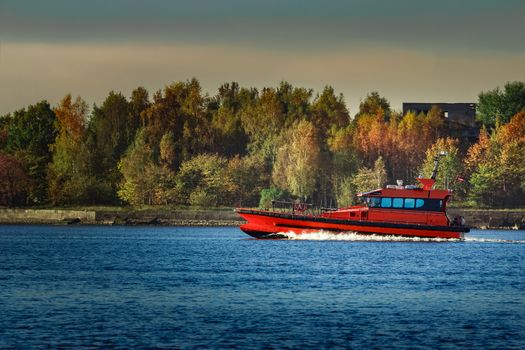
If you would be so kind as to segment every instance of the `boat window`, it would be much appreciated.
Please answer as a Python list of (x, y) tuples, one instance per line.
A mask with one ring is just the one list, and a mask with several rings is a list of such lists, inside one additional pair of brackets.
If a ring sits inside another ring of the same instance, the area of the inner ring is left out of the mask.
[(423, 208), (424, 210), (431, 211), (441, 211), (442, 209), (442, 201), (440, 200), (432, 199), (428, 199), (425, 204)]
[(405, 198), (404, 204), (404, 208), (411, 209), (413, 209), (415, 206), (415, 199), (413, 198)]
[(441, 211), (442, 209), (442, 200), (434, 199), (424, 199), (426, 200), (421, 199), (417, 199), (416, 202), (416, 209), (418, 209), (426, 211)]
[(443, 211), (443, 200), (434, 199), (406, 198), (377, 197), (376, 197), (369, 197), (365, 199), (369, 207), (394, 208), (402, 208), (421, 211)]
[(396, 208), (402, 208), (403, 206), (403, 198), (393, 198), (393, 207)]
[(381, 198), (377, 197), (368, 197), (367, 199), (367, 203), (369, 207), (379, 207), (381, 202)]

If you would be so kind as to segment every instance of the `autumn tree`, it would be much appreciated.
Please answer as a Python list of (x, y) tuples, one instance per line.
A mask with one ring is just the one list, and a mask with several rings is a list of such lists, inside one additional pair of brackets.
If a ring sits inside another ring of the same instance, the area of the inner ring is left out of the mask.
[(127, 144), (129, 145), (133, 142), (136, 133), (141, 127), (145, 127), (146, 120), (143, 112), (149, 108), (151, 104), (149, 100), (149, 95), (147, 90), (143, 87), (138, 87), (132, 91), (129, 103), (129, 109), (128, 126), (125, 130), (129, 133), (126, 136), (127, 140)]
[(158, 159), (160, 139), (167, 131), (171, 131), (174, 135), (176, 155), (178, 155), (177, 166), (183, 161), (189, 159), (194, 155), (204, 152), (210, 148), (211, 140), (211, 130), (209, 126), (209, 120), (206, 111), (207, 98), (202, 95), (202, 89), (197, 79), (184, 82), (176, 82), (155, 93), (152, 105), (141, 113), (145, 122), (145, 135), (146, 141), (152, 150), (154, 158)]
[(90, 202), (97, 197), (97, 183), (92, 175), (91, 154), (86, 143), (87, 117), (88, 108), (86, 102), (79, 97), (74, 100), (68, 93), (54, 110), (58, 123), (58, 134), (52, 147), (52, 162), (49, 167), (48, 173), (49, 185), (49, 195), (53, 204), (78, 204)]
[(520, 111), (507, 124), (498, 126), (490, 136), (483, 132), (479, 141), (470, 148), (465, 162), (467, 169), (471, 169), (469, 197), (479, 206), (499, 207), (523, 205), (525, 193), (524, 183), (525, 175), (525, 113)]

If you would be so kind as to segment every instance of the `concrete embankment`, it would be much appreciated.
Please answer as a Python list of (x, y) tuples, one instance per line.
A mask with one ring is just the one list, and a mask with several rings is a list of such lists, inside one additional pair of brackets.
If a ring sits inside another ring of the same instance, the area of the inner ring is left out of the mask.
[(144, 211), (124, 210), (78, 210), (56, 209), (0, 209), (0, 223), (5, 224), (91, 224), (114, 225), (155, 225), (178, 226), (237, 226), (244, 221), (232, 210), (161, 210), (157, 211), (153, 210)]
[[(114, 225), (154, 225), (177, 226), (238, 226), (244, 222), (233, 210), (141, 210), (78, 210), (56, 209), (0, 209), (0, 223), (7, 224), (91, 224)], [(515, 229), (525, 229), (525, 210), (484, 210), (462, 209), (453, 208), (448, 211), (451, 217), (460, 215), (464, 217), (469, 227), (476, 228)]]
[(66, 224), (71, 223), (80, 223), (93, 224), (97, 223), (95, 211), (83, 210), (43, 209), (0, 209), (0, 223), (17, 224), (57, 224), (62, 223)]

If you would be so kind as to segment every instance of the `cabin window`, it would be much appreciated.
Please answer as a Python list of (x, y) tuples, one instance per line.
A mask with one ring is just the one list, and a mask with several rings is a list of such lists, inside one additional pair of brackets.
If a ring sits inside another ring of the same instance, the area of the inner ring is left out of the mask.
[(367, 197), (366, 200), (366, 204), (370, 207), (379, 207), (381, 202), (381, 198), (377, 197)]
[(403, 198), (393, 198), (393, 208), (402, 208), (403, 206)]
[(408, 209), (422, 211), (443, 211), (443, 200), (433, 199), (407, 198), (376, 197), (366, 197), (365, 202), (369, 207), (384, 208), (392, 208), (399, 209), (403, 208)]
[(442, 200), (430, 199), (428, 201), (427, 199), (425, 206), (424, 205), (424, 210), (433, 211), (441, 211), (442, 209)]
[(418, 209), (426, 211), (441, 211), (442, 209), (442, 200), (432, 199), (425, 199), (427, 200), (420, 199), (416, 199), (416, 209)]

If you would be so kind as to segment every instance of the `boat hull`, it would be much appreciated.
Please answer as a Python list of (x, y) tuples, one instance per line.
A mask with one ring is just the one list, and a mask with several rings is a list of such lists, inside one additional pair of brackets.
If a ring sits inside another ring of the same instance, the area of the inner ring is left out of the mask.
[(245, 209), (237, 209), (236, 212), (248, 222), (239, 228), (249, 235), (259, 239), (286, 238), (285, 233), (290, 232), (297, 234), (307, 234), (321, 231), (340, 232), (355, 232), (363, 234), (389, 235), (419, 237), (425, 237), (455, 239), (462, 239), (465, 232), (469, 232), (468, 227), (450, 226), (434, 226), (417, 224), (386, 222), (380, 222), (336, 219), (319, 216), (275, 212), (259, 210)]

